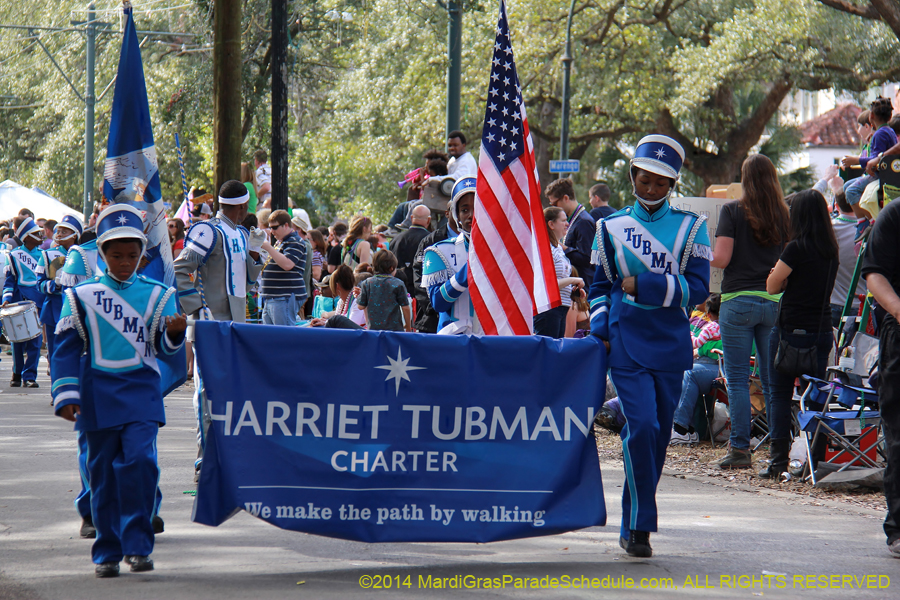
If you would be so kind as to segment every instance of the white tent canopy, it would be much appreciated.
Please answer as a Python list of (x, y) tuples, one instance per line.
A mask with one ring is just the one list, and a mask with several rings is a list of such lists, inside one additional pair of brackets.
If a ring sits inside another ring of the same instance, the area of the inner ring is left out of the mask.
[(59, 201), (43, 193), (29, 189), (10, 180), (0, 183), (0, 220), (10, 220), (17, 216), (22, 208), (27, 208), (33, 212), (36, 219), (41, 218), (54, 220), (58, 222), (66, 215), (72, 215), (83, 221), (82, 214)]

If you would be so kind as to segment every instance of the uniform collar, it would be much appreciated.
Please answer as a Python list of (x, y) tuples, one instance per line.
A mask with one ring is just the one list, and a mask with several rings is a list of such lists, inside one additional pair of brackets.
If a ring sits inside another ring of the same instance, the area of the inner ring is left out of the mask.
[(634, 217), (642, 221), (649, 222), (654, 222), (661, 219), (668, 214), (670, 210), (670, 206), (668, 201), (665, 202), (662, 207), (651, 215), (640, 201), (636, 201), (633, 207), (632, 213)]
[(106, 270), (101, 278), (100, 282), (114, 290), (123, 290), (132, 286), (137, 280), (137, 273), (133, 274), (126, 282), (120, 282), (110, 276)]
[(236, 228), (236, 226), (221, 210), (217, 213), (216, 218), (232, 228)]

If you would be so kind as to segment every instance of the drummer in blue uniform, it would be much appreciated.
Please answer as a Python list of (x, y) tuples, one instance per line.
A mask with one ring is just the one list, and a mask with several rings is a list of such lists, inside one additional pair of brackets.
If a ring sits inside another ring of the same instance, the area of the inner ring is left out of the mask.
[(97, 577), (113, 577), (119, 575), (119, 562), (124, 559), (133, 572), (152, 570), (154, 537), (152, 522), (159, 472), (156, 448), (157, 429), (166, 423), (158, 363), (176, 355), (184, 342), (186, 316), (176, 314), (175, 290), (135, 273), (146, 246), (141, 213), (131, 205), (117, 204), (102, 211), (97, 224), (99, 256), (107, 266), (104, 274), (65, 291), (65, 300), (56, 332), (58, 340), (52, 360), (52, 392), (56, 414), (72, 422), (86, 436), (91, 506), (96, 535), (91, 554)]
[[(23, 301), (32, 301), (35, 305), (35, 310), (40, 311), (44, 301), (44, 294), (40, 291), (38, 270), (41, 257), (39, 246), (42, 242), (41, 227), (30, 217), (24, 217), (14, 232), (22, 245), (10, 252), (2, 296), (3, 305)], [(22, 342), (13, 342), (14, 369), (10, 387), (37, 388), (36, 376), (42, 341), (40, 332), (35, 338)]]
[(56, 277), (56, 273), (48, 272), (52, 265), (62, 262), (62, 266), (57, 264), (58, 269), (62, 270), (68, 250), (77, 243), (83, 231), (81, 222), (75, 217), (71, 215), (65, 215), (57, 225), (54, 231), (54, 239), (55, 245), (46, 250), (42, 250), (38, 268), (39, 286), (45, 296), (45, 300), (40, 315), (42, 324), (44, 324), (47, 342), (48, 358), (52, 357), (55, 343), (55, 331), (56, 325), (59, 320), (62, 307), (62, 286)]
[(669, 206), (668, 199), (678, 179), (685, 152), (675, 140), (663, 135), (648, 135), (637, 144), (630, 171), (636, 203), (598, 222), (591, 261), (598, 266), (589, 295), (592, 334), (603, 340), (609, 352), (610, 375), (616, 387), (626, 423), (621, 432), (626, 480), (623, 490), (620, 544), (630, 556), (647, 557), (653, 555), (648, 536), (657, 530), (656, 490), (664, 463), (684, 371), (692, 368), (692, 348), (687, 310), (708, 298), (711, 249), (704, 217)]

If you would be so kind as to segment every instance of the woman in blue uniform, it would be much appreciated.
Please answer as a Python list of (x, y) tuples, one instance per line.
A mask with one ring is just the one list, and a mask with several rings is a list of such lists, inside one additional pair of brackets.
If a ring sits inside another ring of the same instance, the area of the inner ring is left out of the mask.
[(656, 490), (662, 471), (684, 372), (692, 367), (692, 349), (687, 308), (701, 303), (709, 296), (710, 243), (704, 217), (671, 207), (667, 201), (678, 179), (685, 152), (675, 140), (663, 135), (649, 135), (640, 140), (631, 163), (631, 176), (636, 203), (598, 222), (591, 261), (598, 266), (589, 294), (592, 334), (603, 340), (609, 351), (609, 369), (627, 422), (621, 432), (626, 480), (623, 490), (620, 544), (630, 556), (651, 557), (649, 533), (657, 531)]

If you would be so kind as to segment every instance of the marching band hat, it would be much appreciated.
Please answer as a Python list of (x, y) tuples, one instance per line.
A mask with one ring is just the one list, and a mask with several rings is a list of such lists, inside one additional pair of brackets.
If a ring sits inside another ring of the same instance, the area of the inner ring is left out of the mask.
[(103, 247), (106, 242), (118, 239), (134, 239), (140, 241), (142, 246), (142, 253), (148, 239), (143, 232), (144, 222), (141, 211), (129, 204), (112, 204), (101, 212), (96, 227), (99, 251), (103, 254)]
[(15, 233), (16, 237), (21, 241), (27, 236), (35, 233), (40, 234), (42, 228), (30, 217), (26, 217), (20, 224)]
[(684, 151), (681, 145), (673, 139), (664, 135), (653, 134), (643, 137), (636, 147), (631, 165), (652, 173), (677, 180), (684, 161)]
[(75, 216), (71, 215), (65, 215), (62, 219), (58, 224), (57, 227), (64, 227), (69, 229), (74, 232), (79, 236), (81, 236), (83, 232), (83, 225)]

